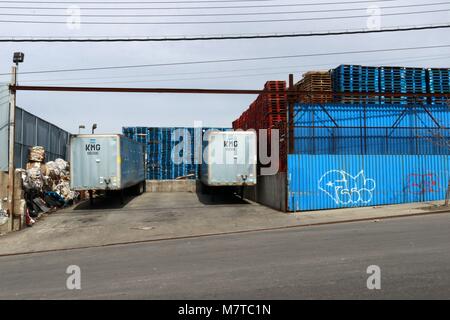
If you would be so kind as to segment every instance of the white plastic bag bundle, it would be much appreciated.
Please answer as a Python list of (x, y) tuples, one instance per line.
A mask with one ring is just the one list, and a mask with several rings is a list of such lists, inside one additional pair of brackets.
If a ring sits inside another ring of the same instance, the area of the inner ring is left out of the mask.
[(61, 195), (66, 201), (71, 200), (72, 200), (77, 197), (78, 194), (70, 189), (70, 185), (68, 181), (62, 181), (56, 186), (54, 191)]
[(44, 176), (41, 169), (41, 164), (37, 162), (33, 163), (31, 163), (27, 166), (28, 168), (26, 171), (27, 178), (26, 181), (29, 188), (37, 189), (41, 191), (42, 191), (44, 184)]
[(40, 163), (44, 162), (45, 158), (45, 151), (44, 147), (40, 146), (34, 146), (29, 149), (29, 161), (34, 162), (40, 162)]

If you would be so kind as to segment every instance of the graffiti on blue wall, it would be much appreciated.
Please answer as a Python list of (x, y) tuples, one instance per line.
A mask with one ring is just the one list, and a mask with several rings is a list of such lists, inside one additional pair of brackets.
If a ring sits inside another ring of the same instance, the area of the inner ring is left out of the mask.
[(422, 174), (418, 173), (410, 173), (407, 178), (407, 183), (410, 193), (415, 194), (419, 194), (432, 193), (439, 192), (440, 187), (439, 184), (439, 178), (433, 173)]
[(372, 199), (372, 193), (376, 187), (376, 181), (366, 177), (362, 169), (358, 174), (354, 176), (343, 170), (329, 170), (319, 179), (318, 184), (319, 189), (327, 194), (336, 204), (346, 205), (359, 204), (357, 203), (368, 204)]
[(289, 211), (313, 210), (349, 207), (367, 206), (440, 200), (444, 200), (447, 185), (450, 178), (450, 161), (448, 156), (444, 155), (318, 155), (288, 154), (288, 207)]

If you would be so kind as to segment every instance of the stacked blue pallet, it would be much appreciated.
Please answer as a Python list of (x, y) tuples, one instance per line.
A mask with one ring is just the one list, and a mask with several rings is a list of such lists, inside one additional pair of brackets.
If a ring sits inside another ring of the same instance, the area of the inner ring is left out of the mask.
[[(378, 93), (380, 92), (379, 83), (379, 73), (378, 68), (356, 65), (341, 65), (331, 71), (332, 79), (333, 91), (338, 93), (369, 92)], [(367, 97), (355, 96), (345, 94), (345, 95), (337, 95), (337, 101), (343, 103), (377, 103), (380, 99), (377, 97)]]
[[(427, 93), (427, 89), (426, 70), (422, 68), (416, 68), (394, 67), (385, 66), (379, 68), (380, 72), (380, 93), (410, 93), (414, 94), (423, 93)], [(382, 96), (379, 103), (386, 104), (409, 104), (426, 103), (426, 97), (419, 97), (419, 98), (403, 96), (398, 97)]]
[(149, 180), (171, 180), (182, 177), (187, 177), (193, 179), (197, 179), (199, 174), (199, 166), (195, 158), (196, 153), (201, 155), (202, 144), (200, 140), (195, 143), (195, 139), (202, 139), (204, 134), (210, 130), (230, 130), (225, 128), (198, 128), (172, 127), (123, 127), (123, 134), (146, 145), (146, 178)]
[[(405, 74), (406, 92), (416, 94), (423, 93), (427, 93), (427, 74), (426, 69), (422, 68), (405, 68)], [(427, 97), (409, 97), (407, 100), (409, 104), (419, 103), (423, 104), (427, 103)]]
[[(406, 93), (406, 72), (405, 68), (401, 67), (380, 67), (380, 93)], [(406, 97), (396, 97), (382, 96), (380, 99), (380, 103), (385, 104), (399, 104), (406, 103), (407, 101)]]
[[(427, 70), (428, 89), (430, 93), (434, 93), (437, 94), (441, 93), (446, 94), (450, 94), (450, 69), (438, 69), (432, 68)], [(449, 104), (448, 98), (444, 97), (438, 97), (431, 97), (430, 102), (432, 105), (437, 104)]]

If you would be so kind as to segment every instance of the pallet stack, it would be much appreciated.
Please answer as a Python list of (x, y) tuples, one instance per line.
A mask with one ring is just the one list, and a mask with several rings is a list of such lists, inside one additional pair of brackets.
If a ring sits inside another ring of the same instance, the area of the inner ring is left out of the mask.
[(287, 103), (286, 86), (286, 81), (267, 81), (264, 87), (265, 90), (278, 91), (277, 93), (264, 94), (260, 94), (255, 101), (252, 102), (247, 110), (243, 112), (241, 116), (233, 122), (233, 129), (240, 129), (244, 130), (253, 129), (257, 130), (260, 129), (267, 129), (276, 127), (281, 122), (286, 122)]
[[(405, 75), (405, 68), (397, 67), (380, 67), (380, 88), (382, 93), (406, 93), (406, 84), (404, 83)], [(393, 97), (383, 96), (379, 99), (381, 103), (394, 104), (404, 102), (406, 102), (406, 97)]]
[[(422, 93), (427, 93), (427, 73), (426, 69), (422, 68), (405, 68), (405, 74), (406, 92), (415, 94)], [(421, 97), (417, 98), (413, 97), (409, 97), (406, 99), (408, 104), (418, 104), (416, 103), (427, 104), (427, 97)]]
[[(247, 110), (243, 112), (241, 116), (233, 122), (233, 129), (236, 130), (240, 129), (245, 130), (254, 129), (258, 133), (260, 129), (268, 129), (269, 140), (268, 150), (270, 150), (270, 140), (273, 128), (280, 130), (280, 136), (284, 135), (284, 131), (286, 127), (287, 115), (287, 106), (286, 81), (269, 81), (264, 84), (264, 89), (270, 91), (279, 91), (276, 93), (264, 94), (260, 94), (255, 101), (252, 102)], [(280, 144), (280, 171), (286, 171), (286, 146), (283, 145), (284, 141), (283, 139)]]
[[(382, 93), (427, 93), (427, 89), (426, 70), (422, 68), (388, 67), (380, 67), (380, 88)], [(396, 97), (383, 96), (379, 99), (381, 104), (403, 104), (426, 103), (426, 98), (424, 97), (418, 99), (404, 96)]]
[[(331, 75), (329, 71), (311, 71), (304, 74), (301, 80), (295, 84), (296, 89), (300, 91), (311, 91), (332, 92), (332, 80)], [(301, 103), (333, 103), (333, 96), (324, 94), (312, 94), (310, 95), (303, 95), (299, 98)]]
[(359, 96), (351, 95), (351, 93), (369, 92), (378, 93), (380, 92), (379, 72), (378, 68), (356, 65), (341, 65), (331, 71), (333, 91), (337, 93), (335, 101), (339, 103), (351, 103), (349, 104), (358, 103), (356, 104), (365, 103), (379, 103), (379, 97), (363, 96)]
[(259, 118), (260, 124), (262, 121), (262, 128), (273, 128), (277, 126), (281, 123), (286, 122), (287, 118), (286, 116), (287, 112), (286, 81), (270, 81), (265, 83), (264, 90), (277, 91), (282, 93), (275, 93), (267, 94), (263, 95), (261, 100), (263, 111), (264, 116)]
[[(199, 165), (195, 163), (195, 153), (199, 151), (201, 155), (201, 139), (195, 145), (196, 133), (195, 128), (173, 127), (168, 128), (154, 127), (129, 127), (123, 129), (123, 134), (132, 139), (143, 143), (146, 147), (146, 179), (151, 180), (171, 180), (188, 176), (193, 179), (198, 178), (199, 174)], [(200, 128), (202, 135), (209, 130), (228, 130), (223, 128)], [(175, 155), (175, 151), (180, 151), (178, 161), (174, 161), (173, 155)], [(183, 152), (186, 152), (186, 159), (190, 160), (182, 162), (184, 156)], [(178, 150), (173, 149), (177, 145)], [(182, 152), (179, 148), (182, 146)]]
[[(437, 94), (441, 93), (442, 94), (450, 94), (450, 69), (441, 69), (431, 68), (427, 70), (427, 74), (428, 90), (431, 93)], [(439, 104), (450, 104), (450, 103), (446, 97), (431, 97), (430, 102), (432, 105)]]

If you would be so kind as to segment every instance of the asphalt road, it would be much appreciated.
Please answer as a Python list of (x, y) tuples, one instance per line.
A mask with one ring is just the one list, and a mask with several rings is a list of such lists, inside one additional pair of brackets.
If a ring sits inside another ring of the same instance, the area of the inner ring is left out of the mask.
[[(265, 232), (259, 232), (198, 238), (186, 240), (176, 240), (26, 255), (0, 257), (0, 299), (6, 299), (87, 299), (275, 299), (385, 299), (397, 298), (414, 299), (419, 298), (430, 299), (439, 298), (450, 299), (450, 214), (433, 215), (383, 220), (376, 222), (350, 223)], [(81, 290), (67, 290), (66, 285), (66, 268), (70, 265), (78, 265), (81, 269)], [(366, 286), (367, 275), (366, 270), (369, 265), (378, 265), (381, 269), (381, 290), (368, 290)]]

